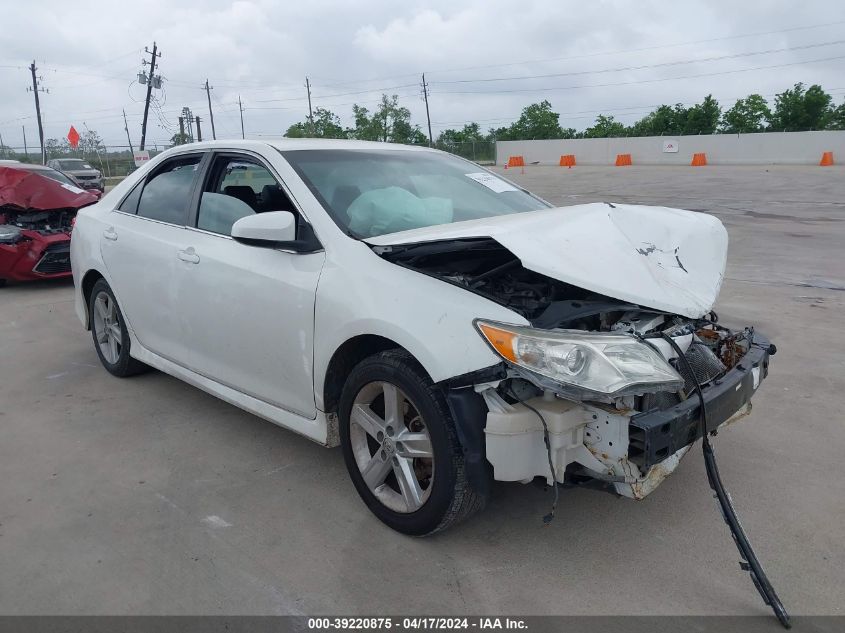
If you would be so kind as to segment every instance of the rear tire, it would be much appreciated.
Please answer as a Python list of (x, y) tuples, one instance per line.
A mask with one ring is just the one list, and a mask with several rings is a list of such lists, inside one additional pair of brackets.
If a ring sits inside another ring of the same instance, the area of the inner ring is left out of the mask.
[(442, 530), (483, 508), (486, 498), (471, 487), (467, 479), (463, 451), (448, 407), (442, 392), (434, 386), (422, 367), (404, 350), (389, 350), (367, 358), (352, 370), (343, 388), (339, 403), (340, 439), (346, 465), (357, 491), (370, 510), (389, 527), (408, 535), (423, 536)]
[(127, 377), (149, 370), (148, 366), (130, 356), (130, 348), (131, 342), (124, 319), (110, 286), (104, 279), (99, 279), (95, 284), (90, 295), (89, 308), (92, 335), (96, 352), (105, 369), (117, 377)]

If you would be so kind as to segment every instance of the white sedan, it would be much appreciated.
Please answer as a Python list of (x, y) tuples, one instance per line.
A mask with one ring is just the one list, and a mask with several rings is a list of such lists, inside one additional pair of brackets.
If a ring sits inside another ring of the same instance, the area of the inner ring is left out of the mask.
[[(105, 368), (120, 378), (153, 367), (326, 446), (340, 445), (355, 488), (373, 513), (392, 528), (415, 536), (436, 532), (482, 508), (490, 493), (491, 480), (599, 485), (636, 500), (648, 494), (673, 470), (695, 440), (749, 408), (749, 400), (767, 373), (771, 345), (754, 329), (729, 330), (718, 324), (712, 311), (725, 269), (728, 236), (713, 216), (674, 209), (601, 203), (555, 208), (516, 185), (468, 161), (428, 148), (346, 141), (286, 140), (276, 142), (222, 141), (184, 145), (162, 153), (77, 217), (71, 249), (77, 311)], [(701, 402), (707, 406), (704, 424), (699, 424)]]

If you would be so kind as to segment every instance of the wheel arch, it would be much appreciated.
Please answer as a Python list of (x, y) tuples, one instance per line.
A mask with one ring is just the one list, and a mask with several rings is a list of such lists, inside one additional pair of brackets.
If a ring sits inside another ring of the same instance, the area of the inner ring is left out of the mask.
[(336, 414), (341, 393), (347, 377), (352, 368), (366, 358), (380, 352), (392, 349), (399, 349), (405, 351), (418, 363), (419, 362), (410, 351), (398, 343), (386, 337), (372, 334), (361, 334), (348, 339), (337, 348), (330, 359), (324, 378), (322, 392), (324, 411), (328, 414)]
[(85, 329), (90, 331), (91, 323), (89, 310), (91, 294), (96, 283), (101, 279), (105, 279), (104, 275), (96, 269), (90, 269), (83, 275), (80, 285), (80, 291), (82, 295), (85, 318)]

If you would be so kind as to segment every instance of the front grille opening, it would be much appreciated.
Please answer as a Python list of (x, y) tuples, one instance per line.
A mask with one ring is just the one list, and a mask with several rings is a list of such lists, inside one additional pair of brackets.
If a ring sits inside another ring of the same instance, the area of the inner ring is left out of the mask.
[(46, 275), (65, 273), (71, 272), (70, 251), (68, 242), (50, 244), (42, 257), (33, 269), (34, 273)]

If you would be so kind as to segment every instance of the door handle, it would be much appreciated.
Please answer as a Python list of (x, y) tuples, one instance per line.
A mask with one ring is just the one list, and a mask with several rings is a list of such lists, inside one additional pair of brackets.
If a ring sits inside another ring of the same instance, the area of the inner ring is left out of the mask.
[(117, 232), (115, 231), (113, 227), (110, 227), (104, 231), (103, 236), (107, 239), (115, 242), (118, 238)]
[(200, 257), (196, 253), (193, 247), (186, 248), (188, 249), (178, 251), (178, 258), (183, 261), (194, 264), (198, 264), (200, 261)]

